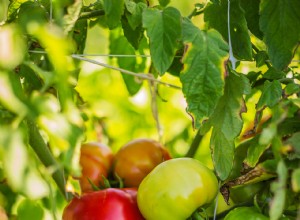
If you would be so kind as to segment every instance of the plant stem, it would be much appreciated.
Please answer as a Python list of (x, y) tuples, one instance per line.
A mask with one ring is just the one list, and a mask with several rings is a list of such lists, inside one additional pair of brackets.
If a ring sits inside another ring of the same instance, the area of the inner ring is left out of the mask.
[(78, 19), (79, 20), (85, 19), (89, 19), (99, 17), (105, 15), (105, 14), (104, 10), (93, 10), (95, 11), (85, 12), (81, 13)]
[(69, 199), (69, 195), (67, 193), (65, 187), (66, 183), (63, 169), (61, 168), (53, 156), (50, 150), (44, 141), (34, 121), (30, 119), (27, 120), (27, 121), (29, 137), (29, 143), (32, 148), (46, 168), (53, 168), (56, 170), (52, 173), (52, 177), (56, 183), (58, 187), (64, 196), (67, 200)]
[(192, 143), (188, 151), (185, 156), (188, 157), (194, 157), (201, 141), (203, 137), (203, 134), (202, 136), (200, 130), (202, 129), (199, 129), (196, 134)]

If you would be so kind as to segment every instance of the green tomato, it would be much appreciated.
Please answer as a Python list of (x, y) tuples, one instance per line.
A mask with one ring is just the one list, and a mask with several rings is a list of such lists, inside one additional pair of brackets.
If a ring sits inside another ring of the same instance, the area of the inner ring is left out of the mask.
[(139, 208), (143, 216), (148, 220), (156, 220), (160, 219), (167, 220), (184, 220), (190, 217), (195, 210), (200, 207), (213, 201), (217, 194), (218, 190), (218, 182), (216, 177), (210, 169), (200, 163), (198, 160), (190, 158), (178, 158), (174, 159), (171, 159), (164, 162), (155, 167), (143, 180), (139, 186), (137, 199)]
[(238, 207), (229, 212), (226, 216), (224, 220), (236, 220), (240, 219), (255, 220), (267, 220), (270, 219), (266, 216), (260, 213), (257, 209), (258, 208), (252, 207)]

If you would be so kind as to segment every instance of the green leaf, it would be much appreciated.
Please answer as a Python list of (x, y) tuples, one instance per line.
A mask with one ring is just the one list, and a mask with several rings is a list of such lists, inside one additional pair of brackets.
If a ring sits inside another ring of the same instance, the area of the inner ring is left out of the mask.
[(37, 24), (42, 25), (44, 24), (48, 21), (48, 17), (47, 12), (39, 3), (31, 1), (27, 1), (21, 5), (19, 10), (18, 13), (18, 21), (20, 25), (24, 28), (31, 23), (39, 23)]
[(79, 17), (82, 7), (82, 0), (74, 0), (74, 3), (71, 5), (67, 7), (67, 14), (64, 15), (64, 33), (66, 34), (70, 32), (74, 27), (76, 22)]
[(263, 66), (266, 62), (268, 59), (268, 53), (267, 55), (266, 51), (258, 51), (254, 56), (254, 58), (256, 62), (256, 66), (259, 67)]
[(271, 143), (273, 138), (277, 135), (277, 125), (275, 123), (271, 123), (267, 126), (269, 127), (264, 128), (259, 138), (259, 144), (262, 145), (267, 145)]
[(159, 0), (159, 4), (164, 7), (168, 5), (170, 2), (170, 0)]
[(292, 147), (293, 151), (293, 152), (296, 156), (296, 157), (300, 158), (300, 132), (297, 132), (293, 134), (292, 135), (286, 142), (286, 144), (290, 145)]
[(148, 9), (144, 10), (143, 15), (143, 26), (147, 29), (147, 34), (150, 40), (150, 50), (151, 56), (154, 66), (161, 76), (163, 75), (171, 65), (175, 55), (177, 49), (178, 43), (181, 37), (181, 17), (180, 12), (176, 9), (171, 7), (167, 7), (162, 11), (155, 9)]
[(263, 78), (272, 80), (276, 80), (284, 78), (286, 74), (282, 71), (276, 69), (272, 67), (271, 67), (263, 74)]
[(144, 36), (144, 30), (142, 26), (141, 25), (137, 27), (134, 29), (133, 30), (130, 24), (129, 24), (127, 19), (123, 17), (121, 21), (122, 22), (122, 26), (124, 34), (124, 35), (127, 39), (130, 44), (137, 50), (139, 47), (139, 45)]
[(246, 88), (251, 86), (246, 78), (246, 77), (241, 74), (238, 75), (232, 72), (228, 76), (225, 81), (224, 95), (220, 99), (211, 117), (210, 122), (213, 127), (211, 139), (211, 144), (212, 156), (215, 169), (217, 173), (221, 180), (225, 180), (229, 175), (231, 171), (233, 165), (234, 155), (234, 151), (235, 147), (234, 142), (235, 139), (239, 134), (242, 128), (243, 122), (241, 118), (241, 115), (244, 103), (243, 97)]
[(294, 51), (299, 41), (300, 29), (299, 30), (300, 22), (299, 10), (300, 8), (300, 1), (296, 0), (291, 0), (287, 1), (281, 0), (262, 0), (260, 4), (260, 28), (264, 34), (264, 41), (268, 48), (268, 52), (270, 60), (274, 67), (281, 70), (287, 66), (290, 62), (293, 56)]
[(19, 73), (23, 80), (23, 81), (22, 85), (25, 93), (29, 93), (34, 90), (38, 90), (42, 88), (42, 83), (40, 79), (31, 68), (30, 68), (26, 65), (22, 65), (24, 64), (20, 65), (20, 69)]
[(24, 199), (19, 205), (17, 210), (18, 216), (18, 220), (42, 220), (44, 216), (44, 211), (43, 209), (37, 202), (29, 200), (30, 199)]
[(18, 77), (14, 74), (10, 72), (2, 72), (0, 69), (0, 102), (4, 107), (18, 115), (23, 116), (24, 116), (28, 113), (29, 109), (28, 110), (27, 106), (23, 101), (23, 95), (20, 81)]
[(223, 80), (224, 68), (223, 63), (228, 54), (227, 53), (228, 46), (222, 39), (221, 35), (217, 32), (213, 30), (206, 32), (202, 31), (197, 27), (192, 24), (189, 20), (185, 19), (183, 22), (183, 41), (188, 46), (185, 54), (183, 58), (184, 68), (180, 78), (182, 83), (183, 88), (182, 90), (185, 96), (188, 106), (187, 110), (194, 118), (196, 127), (199, 127), (203, 120), (211, 115), (220, 97), (222, 96), (224, 83)]
[(142, 14), (144, 9), (147, 8), (147, 5), (141, 2), (137, 3), (127, 0), (125, 1), (125, 5), (127, 10), (125, 13), (125, 15), (127, 19), (129, 24), (134, 31), (137, 27), (142, 25)]
[[(231, 1), (230, 8), (230, 27), (232, 46), (234, 56), (239, 59), (246, 60), (252, 60), (252, 47), (248, 30), (247, 23), (244, 10), (240, 7), (240, 1), (235, 0)], [(224, 39), (228, 42), (228, 31), (227, 16), (228, 0), (222, 0), (220, 5), (214, 4), (209, 5), (206, 9), (204, 14), (204, 18), (205, 22), (207, 22), (209, 27), (215, 29), (221, 33)]]
[(226, 216), (224, 220), (236, 220), (240, 219), (255, 220), (268, 220), (268, 217), (260, 213), (256, 207), (238, 207), (229, 212)]
[(294, 192), (299, 193), (300, 191), (300, 168), (296, 169), (295, 169), (292, 174), (292, 188)]
[(274, 194), (274, 196), (271, 202), (269, 213), (270, 217), (271, 220), (275, 220), (279, 219), (283, 212), (285, 206), (286, 194), (286, 184), (288, 173), (288, 171), (283, 161), (279, 161), (277, 168), (278, 180), (272, 183), (271, 186), (271, 190)]
[[(110, 53), (113, 54), (134, 55), (135, 55), (135, 51), (133, 47), (129, 44), (126, 38), (121, 36), (122, 37), (120, 37), (116, 39), (111, 39), (110, 43)], [(133, 76), (125, 74), (122, 74), (123, 79), (126, 85), (128, 91), (130, 95), (133, 95), (137, 93), (141, 87), (142, 86), (142, 82), (137, 79)], [(136, 57), (118, 57), (117, 59), (119, 67), (120, 67), (127, 70), (134, 71), (136, 70), (138, 65), (137, 62)]]
[(261, 96), (256, 106), (256, 109), (259, 110), (263, 109), (265, 106), (270, 107), (272, 107), (277, 104), (280, 99), (282, 95), (282, 90), (281, 85), (279, 81), (275, 80), (272, 82), (268, 81), (265, 81)]
[(77, 47), (76, 48), (75, 53), (79, 54), (83, 54), (85, 48), (87, 36), (88, 23), (86, 19), (85, 21), (84, 19), (76, 22), (74, 28), (73, 33), (72, 35)]
[(292, 83), (290, 83), (284, 88), (285, 92), (286, 95), (290, 95), (300, 92), (300, 85), (298, 84)]
[(124, 0), (103, 0), (103, 4), (105, 13), (105, 16), (107, 20), (107, 24), (109, 28), (109, 29), (113, 29), (117, 27), (120, 23), (122, 15), (123, 15), (124, 7)]
[(259, 28), (259, 20), (260, 16), (259, 11), (260, 0), (250, 0), (252, 1), (246, 0), (240, 0), (241, 5), (243, 9), (245, 12), (245, 16), (247, 23), (247, 25), (252, 34), (253, 34), (260, 39), (264, 38), (263, 37), (263, 34)]
[(259, 136), (255, 136), (252, 140), (247, 152), (247, 157), (246, 157), (244, 162), (250, 167), (254, 167), (258, 162), (261, 156), (264, 152), (270, 145), (271, 144), (260, 144), (259, 141)]
[(19, 7), (20, 9), (21, 4), (26, 2), (29, 0), (10, 0), (10, 1), (7, 14), (7, 20), (9, 21), (14, 20), (17, 15)]

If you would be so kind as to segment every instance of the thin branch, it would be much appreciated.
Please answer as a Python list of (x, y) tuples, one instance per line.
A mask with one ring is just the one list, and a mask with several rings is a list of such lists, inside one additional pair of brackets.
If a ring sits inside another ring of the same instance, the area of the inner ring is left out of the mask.
[[(159, 117), (159, 113), (157, 103), (157, 83), (154, 82), (149, 80), (149, 85), (151, 96), (151, 106), (152, 114), (156, 123), (157, 132), (158, 134), (158, 138), (159, 142), (162, 142), (163, 133), (163, 129), (162, 129)], [(151, 75), (153, 79), (153, 77), (151, 74), (150, 77)]]
[(99, 17), (105, 15), (105, 14), (104, 10), (93, 10), (95, 11), (86, 12), (82, 12), (79, 17), (78, 20), (89, 19)]
[(140, 54), (131, 54), (133, 55), (127, 54), (72, 54), (74, 55), (82, 57), (133, 57), (131, 58), (141, 57), (150, 58), (151, 56), (152, 55)]
[(32, 148), (35, 152), (40, 160), (45, 166), (47, 168), (53, 168), (56, 170), (52, 173), (52, 177), (56, 183), (61, 192), (68, 201), (70, 197), (70, 196), (68, 192), (66, 192), (66, 184), (64, 172), (63, 168), (59, 166), (58, 162), (56, 160), (52, 154), (50, 150), (44, 141), (34, 121), (30, 119), (27, 120), (28, 129), (29, 143)]
[(72, 58), (84, 61), (95, 64), (101, 66), (111, 69), (119, 71), (122, 73), (129, 75), (131, 75), (141, 79), (149, 80), (166, 86), (169, 87), (177, 89), (181, 89), (181, 87), (171, 84), (164, 82), (163, 82), (148, 75), (144, 73), (137, 73), (127, 70), (109, 65), (101, 62), (86, 58), (75, 55), (71, 55)]
[(203, 134), (202, 136), (200, 130), (202, 129), (199, 129), (196, 134), (190, 147), (188, 151), (185, 156), (186, 157), (194, 157), (199, 147), (199, 145), (203, 137)]
[(49, 15), (50, 19), (50, 23), (52, 23), (53, 19), (53, 5), (52, 0), (50, 0), (50, 10), (49, 8), (50, 12), (50, 17)]

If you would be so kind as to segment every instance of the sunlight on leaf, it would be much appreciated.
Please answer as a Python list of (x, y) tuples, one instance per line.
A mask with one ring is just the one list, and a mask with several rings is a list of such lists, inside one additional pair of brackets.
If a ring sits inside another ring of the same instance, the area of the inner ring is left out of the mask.
[(23, 193), (30, 198), (37, 199), (48, 195), (49, 191), (48, 186), (44, 180), (42, 179), (33, 165), (35, 163), (30, 162), (26, 147), (21, 133), (19, 130), (13, 130), (9, 128), (5, 127), (0, 127), (0, 155), (3, 161), (3, 165), (6, 176), (9, 183), (13, 188), (15, 190)]
[(0, 43), (1, 47), (0, 52), (0, 67), (7, 69), (11, 69), (15, 68), (18, 64), (20, 64), (24, 57), (25, 53), (25, 49), (26, 49), (24, 40), (21, 33), (17, 27), (12, 25), (8, 25), (6, 26), (0, 26)]
[(198, 128), (202, 121), (211, 115), (219, 99), (223, 93), (225, 68), (224, 68), (223, 63), (228, 54), (227, 50), (228, 50), (227, 44), (223, 41), (221, 35), (217, 32), (212, 30), (207, 32), (202, 31), (192, 24), (189, 20), (185, 19), (183, 22), (183, 37), (184, 43), (188, 45), (187, 50), (183, 58), (184, 68), (180, 77), (183, 87), (183, 92), (186, 98), (188, 105), (187, 111), (193, 115), (196, 127)]

